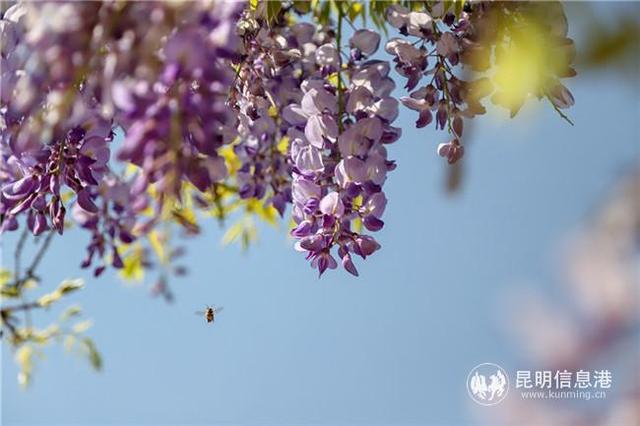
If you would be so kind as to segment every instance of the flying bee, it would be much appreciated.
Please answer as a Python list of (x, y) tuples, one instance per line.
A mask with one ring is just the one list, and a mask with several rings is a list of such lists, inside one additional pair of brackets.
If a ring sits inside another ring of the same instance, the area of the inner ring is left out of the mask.
[(207, 322), (208, 323), (213, 323), (215, 319), (215, 315), (222, 311), (223, 307), (208, 306), (207, 304), (205, 311), (199, 311), (195, 312), (196, 315), (203, 316)]

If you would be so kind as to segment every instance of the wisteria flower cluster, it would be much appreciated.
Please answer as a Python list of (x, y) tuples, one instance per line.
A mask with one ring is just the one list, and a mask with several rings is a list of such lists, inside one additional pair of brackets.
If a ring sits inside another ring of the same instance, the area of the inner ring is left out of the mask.
[[(457, 15), (439, 3), (429, 10), (414, 11), (400, 5), (391, 6), (387, 11), (386, 18), (390, 25), (398, 30), (405, 37), (393, 38), (386, 43), (385, 50), (394, 57), (395, 67), (399, 74), (406, 78), (405, 88), (411, 92), (410, 96), (399, 99), (406, 107), (419, 113), (416, 127), (421, 128), (435, 122), (436, 129), (447, 130), (453, 139), (438, 146), (438, 154), (447, 159), (450, 164), (462, 158), (464, 151), (462, 140), (465, 118), (472, 118), (487, 112), (481, 100), (493, 92), (492, 79), (482, 76), (472, 79), (461, 77), (455, 66), (462, 65), (476, 71), (486, 71), (490, 67), (492, 51), (499, 62), (512, 61), (502, 44), (523, 43), (523, 38), (532, 44), (542, 44), (543, 49), (553, 49), (546, 67), (534, 71), (536, 82), (526, 81), (532, 70), (518, 69), (499, 69), (494, 83), (506, 85), (515, 78), (523, 79), (525, 87), (512, 87), (508, 93), (497, 91), (493, 100), (511, 109), (513, 117), (529, 94), (549, 98), (556, 109), (573, 106), (573, 96), (556, 78), (576, 75), (570, 65), (575, 54), (572, 40), (567, 38), (566, 20), (555, 4), (544, 9), (548, 14), (541, 16), (539, 6), (520, 2), (482, 2), (473, 7), (469, 6)], [(502, 27), (497, 26), (498, 18), (508, 22)], [(526, 55), (536, 54), (527, 47)]]
[[(383, 188), (389, 172), (397, 166), (388, 153), (388, 146), (401, 138), (402, 130), (393, 126), (401, 105), (418, 113), (417, 128), (431, 125), (450, 134), (448, 141), (439, 145), (438, 153), (453, 164), (464, 156), (464, 120), (485, 113), (484, 97), (516, 113), (527, 97), (547, 98), (558, 111), (573, 104), (573, 96), (559, 80), (576, 74), (571, 67), (574, 51), (561, 6), (554, 4), (483, 2), (390, 2), (382, 11), (376, 1), (368, 6), (373, 23), (390, 26), (391, 37), (383, 41), (380, 30), (358, 26), (367, 4), (359, 2), (234, 2), (209, 0), (193, 2), (21, 2), (4, 9), (0, 23), (1, 60), (0, 153), (0, 231), (9, 232), (25, 226), (33, 235), (64, 230), (73, 222), (91, 234), (83, 264), (99, 275), (109, 266), (130, 269), (133, 261), (122, 255), (142, 239), (152, 240), (158, 223), (175, 221), (193, 235), (199, 228), (195, 210), (221, 218), (241, 205), (268, 218), (272, 210), (282, 216), (290, 209), (296, 246), (321, 274), (341, 263), (348, 272), (358, 276), (354, 257), (366, 258), (382, 247), (372, 234), (383, 229), (387, 196)], [(527, 62), (526, 85), (514, 87), (508, 76), (521, 71), (511, 59), (534, 44), (544, 66)], [(396, 99), (393, 73), (397, 73), (409, 94)]]
[[(3, 230), (16, 230), (20, 213), (27, 215), (27, 225), (35, 236), (52, 227), (63, 233), (66, 208), (63, 202), (64, 196), (74, 198), (73, 217), (79, 225), (91, 231), (92, 236), (84, 266), (89, 266), (96, 254), (101, 261), (108, 253), (115, 268), (123, 267), (116, 245), (132, 243), (137, 234), (134, 228), (141, 212), (148, 207), (147, 189), (152, 183), (160, 206), (166, 196), (178, 196), (185, 178), (202, 191), (228, 175), (224, 161), (218, 154), (218, 148), (230, 139), (223, 126), (233, 123), (233, 115), (226, 103), (227, 88), (233, 75), (224, 60), (235, 57), (235, 5), (223, 2), (215, 6), (202, 3), (187, 4), (70, 2), (66, 3), (19, 3), (6, 11), (2, 20), (2, 107), (1, 111), (2, 151), (0, 210)], [(115, 132), (124, 133), (124, 142), (114, 155), (115, 159), (139, 167), (135, 174), (119, 175), (111, 165), (111, 145)], [(96, 268), (97, 275), (104, 270), (104, 264)], [(149, 30), (148, 19), (153, 23), (153, 30)]]
[[(341, 63), (338, 52), (333, 45), (322, 45), (316, 53), (316, 61), (320, 68), (317, 74), (301, 84), (304, 94), (300, 104), (293, 104), (285, 109), (283, 116), (292, 126), (288, 132), (291, 143), (291, 154), (294, 165), (292, 189), (294, 205), (292, 214), (297, 225), (291, 234), (300, 240), (295, 247), (304, 252), (321, 273), (338, 265), (330, 250), (335, 246), (345, 269), (354, 275), (358, 274), (352, 259), (352, 253), (365, 258), (381, 247), (373, 237), (354, 231), (356, 221), (372, 232), (380, 230), (385, 223), (381, 220), (387, 200), (382, 188), (388, 171), (393, 170), (395, 164), (387, 159), (386, 144), (396, 141), (402, 132), (390, 125), (398, 114), (398, 102), (389, 95), (396, 85), (388, 76), (390, 69), (388, 62), (364, 59), (377, 51), (380, 40), (378, 33), (359, 29), (349, 41), (353, 49), (344, 71), (351, 81), (347, 88), (332, 85), (327, 77), (336, 73)], [(338, 98), (344, 98), (344, 111)]]

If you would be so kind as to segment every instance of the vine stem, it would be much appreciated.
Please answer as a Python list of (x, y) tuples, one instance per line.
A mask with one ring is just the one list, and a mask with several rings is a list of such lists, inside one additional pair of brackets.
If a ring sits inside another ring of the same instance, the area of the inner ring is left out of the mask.
[(342, 119), (343, 112), (342, 91), (343, 91), (342, 84), (342, 74), (341, 76), (343, 62), (342, 61), (342, 57), (340, 54), (340, 49), (342, 38), (342, 32), (343, 12), (341, 3), (337, 1), (338, 15), (338, 24), (336, 40), (337, 47), (338, 53), (337, 89), (338, 95), (338, 122), (339, 134), (341, 134), (343, 130), (343, 126)]
[(55, 233), (55, 230), (51, 230), (47, 235), (43, 243), (36, 254), (31, 264), (28, 268), (25, 273), (25, 277), (17, 281), (17, 286), (19, 289), (26, 283), (29, 278), (35, 278), (35, 271), (39, 265), (44, 255), (49, 247), (53, 237)]
[(574, 126), (574, 125), (573, 121), (556, 106), (553, 102), (548, 94), (547, 93), (546, 97), (549, 101), (555, 110), (560, 116), (560, 117), (566, 121), (571, 125)]
[(18, 305), (12, 306), (7, 306), (0, 309), (0, 312), (2, 312), (2, 314), (7, 314), (13, 312), (24, 310), (29, 310), (40, 307), (40, 304), (37, 302), (32, 302), (28, 303), (22, 303)]
[(20, 276), (21, 270), (21, 255), (27, 238), (28, 232), (28, 228), (25, 226), (21, 234), (15, 250), (14, 257), (14, 272), (16, 277)]

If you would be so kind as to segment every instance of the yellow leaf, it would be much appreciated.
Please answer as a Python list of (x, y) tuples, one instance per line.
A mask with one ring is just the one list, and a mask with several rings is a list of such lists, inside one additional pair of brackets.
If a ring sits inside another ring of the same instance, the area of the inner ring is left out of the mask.
[(15, 359), (21, 371), (18, 374), (18, 381), (20, 386), (24, 388), (29, 385), (33, 369), (33, 362), (34, 352), (33, 348), (29, 345), (23, 345), (16, 351)]
[(329, 75), (327, 79), (328, 81), (333, 87), (337, 87), (338, 85), (338, 77), (339, 79), (338, 73), (333, 73)]
[(289, 147), (289, 139), (287, 136), (283, 136), (277, 145), (277, 149), (281, 154), (285, 155), (288, 153)]
[(63, 295), (80, 289), (84, 287), (84, 283), (82, 279), (76, 279), (72, 280), (64, 280), (60, 285), (56, 291), (58, 291)]
[(222, 239), (222, 243), (225, 245), (229, 245), (238, 239), (241, 235), (244, 227), (242, 222), (238, 221), (229, 228), (225, 233)]
[(277, 211), (272, 205), (265, 206), (262, 201), (254, 199), (248, 199), (247, 203), (245, 208), (248, 213), (253, 213), (261, 219), (271, 225), (276, 225)]
[(357, 233), (361, 233), (363, 225), (362, 222), (362, 221), (358, 216), (353, 222), (353, 231)]
[(134, 281), (141, 282), (144, 278), (143, 255), (143, 251), (141, 247), (137, 247), (123, 258), (123, 268), (120, 270), (119, 275), (122, 279), (129, 281)]
[(176, 209), (171, 212), (173, 219), (179, 224), (185, 228), (185, 230), (192, 234), (197, 234), (200, 230), (195, 213), (192, 209)]
[(235, 153), (233, 149), (233, 145), (226, 145), (219, 150), (219, 152), (224, 159), (230, 176), (233, 176), (242, 165), (241, 161), (239, 159)]
[(352, 3), (348, 11), (349, 17), (351, 21), (354, 21), (356, 18), (364, 9), (363, 5), (359, 3)]
[(2, 268), (1, 270), (0, 268), (0, 287), (4, 286), (9, 283), (12, 278), (12, 273), (7, 269)]
[(23, 288), (28, 289), (33, 289), (37, 287), (38, 283), (36, 279), (30, 278), (25, 281), (24, 280)]
[(54, 291), (54, 292), (49, 293), (42, 296), (37, 300), (37, 303), (42, 307), (47, 307), (61, 298), (62, 294), (58, 291)]
[(83, 333), (89, 329), (93, 324), (91, 320), (86, 320), (75, 324), (72, 328), (72, 331), (77, 334)]
[(161, 263), (166, 263), (166, 254), (162, 244), (161, 239), (157, 231), (152, 231), (148, 237), (149, 241), (157, 256)]
[(60, 316), (60, 321), (64, 321), (70, 318), (77, 316), (81, 314), (81, 308), (76, 305), (68, 307)]
[(65, 350), (67, 351), (71, 351), (75, 343), (75, 337), (72, 335), (67, 335), (64, 340), (63, 345)]

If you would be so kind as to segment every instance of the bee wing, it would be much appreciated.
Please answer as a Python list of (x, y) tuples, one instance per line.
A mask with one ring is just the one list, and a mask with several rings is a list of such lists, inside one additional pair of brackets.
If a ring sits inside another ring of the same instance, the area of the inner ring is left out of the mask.
[(225, 308), (223, 307), (216, 307), (214, 310), (214, 311), (216, 314), (220, 312)]
[(197, 311), (196, 310), (195, 315), (201, 316), (205, 314), (205, 312), (203, 311)]

